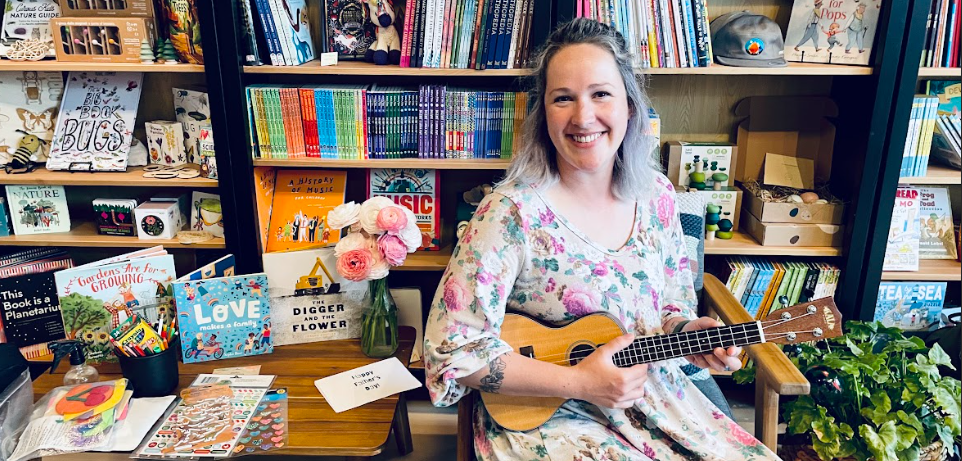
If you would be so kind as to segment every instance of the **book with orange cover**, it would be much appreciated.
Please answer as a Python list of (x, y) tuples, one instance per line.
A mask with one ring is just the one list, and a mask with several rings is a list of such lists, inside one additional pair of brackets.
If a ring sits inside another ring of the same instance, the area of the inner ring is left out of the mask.
[(266, 250), (269, 232), (271, 211), (274, 193), (276, 176), (276, 168), (272, 167), (254, 167), (255, 198), (260, 236), (261, 248)]
[(270, 217), (266, 238), (267, 242), (265, 252), (295, 250), (330, 245), (339, 241), (339, 232), (328, 229), (326, 225), (327, 214), (337, 206), (344, 203), (346, 186), (346, 170), (304, 170), (282, 169), (277, 172)]

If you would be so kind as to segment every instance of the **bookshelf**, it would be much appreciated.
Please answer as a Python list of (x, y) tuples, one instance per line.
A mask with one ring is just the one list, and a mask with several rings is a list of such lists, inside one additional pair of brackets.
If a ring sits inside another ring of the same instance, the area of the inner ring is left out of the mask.
[(442, 271), (446, 269), (448, 262), (451, 257), (454, 246), (449, 244), (443, 247), (438, 251), (418, 251), (408, 255), (403, 266), (396, 267), (392, 270), (411, 271)]
[(932, 67), (920, 67), (918, 73), (918, 79), (958, 79), (962, 78), (962, 69), (958, 68)]
[(0, 184), (23, 185), (53, 185), (76, 186), (120, 186), (143, 187), (211, 188), (218, 188), (218, 180), (199, 177), (188, 179), (160, 179), (144, 177), (143, 167), (131, 167), (125, 172), (82, 172), (50, 171), (41, 167), (31, 173), (21, 174), (10, 174), (0, 171)]
[(934, 164), (929, 164), (926, 176), (922, 177), (907, 177), (899, 178), (899, 184), (914, 185), (958, 185), (962, 184), (962, 171), (952, 169)]
[(92, 222), (82, 221), (78, 222), (72, 222), (71, 231), (66, 233), (49, 233), (29, 235), (13, 235), (0, 238), (0, 246), (51, 246), (74, 247), (127, 248), (145, 248), (163, 244), (164, 248), (221, 249), (226, 247), (224, 239), (219, 238), (196, 244), (185, 245), (174, 239), (140, 239), (136, 237), (132, 237), (101, 235), (97, 232), (96, 224)]
[(510, 163), (510, 159), (386, 159), (352, 160), (303, 158), (299, 159), (253, 159), (253, 166), (287, 167), (294, 168), (348, 168), (357, 169), (380, 168), (418, 168), (460, 170), (505, 170)]
[(186, 64), (169, 65), (157, 63), (151, 64), (129, 63), (69, 62), (64, 62), (53, 60), (29, 61), (15, 61), (4, 59), (0, 61), (0, 71), (88, 71), (111, 72), (134, 72), (157, 73), (205, 73), (204, 65)]
[(921, 260), (919, 271), (910, 272), (894, 271), (883, 271), (881, 279), (885, 281), (952, 281), (957, 282), (962, 281), (962, 263), (955, 260)]
[(838, 247), (792, 247), (762, 246), (749, 235), (736, 230), (731, 240), (716, 239), (711, 242), (705, 241), (705, 255), (735, 255), (768, 256), (803, 256), (826, 257), (834, 257), (843, 255), (843, 249)]

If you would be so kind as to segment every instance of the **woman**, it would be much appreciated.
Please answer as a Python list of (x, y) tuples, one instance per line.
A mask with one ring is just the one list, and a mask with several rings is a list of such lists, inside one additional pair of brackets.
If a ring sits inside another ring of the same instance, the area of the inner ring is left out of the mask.
[[(614, 367), (610, 357), (638, 336), (703, 329), (719, 325), (709, 317), (692, 320), (696, 302), (672, 186), (652, 159), (645, 97), (631, 66), (624, 39), (617, 32), (594, 21), (578, 19), (554, 32), (535, 62), (534, 108), (524, 123), (521, 148), (501, 185), (482, 201), (452, 257), (435, 298), (425, 334), (427, 386), (436, 406), (453, 405), (471, 389), (520, 396), (550, 396), (571, 399), (545, 425), (528, 432), (507, 431), (493, 422), (480, 405), (475, 416), (475, 449), (480, 460), (679, 460), (683, 459), (742, 460), (778, 459), (771, 452), (713, 406), (680, 371), (681, 359), (623, 368)], [(498, 338), (506, 309), (518, 310), (547, 322), (565, 323), (592, 312), (606, 312), (619, 319), (629, 333), (610, 342), (573, 367), (563, 367), (518, 355)], [(713, 354), (688, 358), (694, 364), (719, 370), (739, 368), (738, 348), (716, 349)]]

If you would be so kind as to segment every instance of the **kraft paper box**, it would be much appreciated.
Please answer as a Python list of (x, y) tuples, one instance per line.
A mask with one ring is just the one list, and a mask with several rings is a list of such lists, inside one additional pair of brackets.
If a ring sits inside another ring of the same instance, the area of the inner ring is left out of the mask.
[[(667, 174), (671, 182), (676, 186), (687, 188), (689, 184), (689, 173), (695, 170), (686, 171), (685, 166), (693, 161), (695, 155), (701, 160), (708, 159), (709, 167), (704, 170), (706, 175), (705, 183), (710, 189), (714, 183), (711, 177), (713, 173), (723, 172), (729, 175), (729, 179), (724, 186), (734, 186), (734, 169), (737, 159), (737, 147), (728, 143), (700, 143), (680, 141), (670, 141), (666, 143), (668, 147), (667, 164)], [(711, 169), (713, 162), (718, 169), (713, 172)], [(720, 168), (726, 169), (722, 172)]]
[(123, 2), (107, 2), (113, 6), (109, 8), (102, 4), (98, 5), (94, 5), (95, 1), (61, 1), (61, 15), (67, 17), (140, 17), (151, 18), (155, 17), (153, 0), (126, 0)]
[(745, 190), (744, 195), (744, 209), (755, 217), (758, 221), (766, 223), (826, 224), (842, 224), (844, 219), (844, 204), (817, 204), (765, 202), (755, 195)]
[(840, 247), (843, 242), (843, 226), (828, 224), (800, 224), (778, 223), (764, 223), (757, 220), (751, 213), (744, 211), (742, 218), (742, 230), (753, 236), (762, 246), (833, 247)]
[(118, 18), (77, 18), (62, 17), (50, 19), (53, 33), (57, 61), (77, 62), (141, 63), (140, 50), (142, 39), (153, 45), (156, 40), (156, 30), (153, 19), (128, 17)]

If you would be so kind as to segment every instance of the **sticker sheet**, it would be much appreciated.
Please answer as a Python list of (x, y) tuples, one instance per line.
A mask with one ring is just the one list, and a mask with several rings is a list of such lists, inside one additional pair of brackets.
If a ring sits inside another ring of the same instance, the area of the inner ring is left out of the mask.
[(288, 442), (288, 426), (287, 421), (288, 405), (287, 392), (285, 388), (270, 390), (263, 398), (251, 417), (245, 429), (234, 448), (234, 455), (251, 454), (283, 448)]

